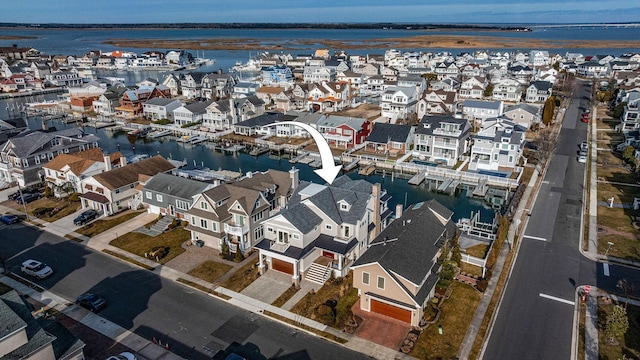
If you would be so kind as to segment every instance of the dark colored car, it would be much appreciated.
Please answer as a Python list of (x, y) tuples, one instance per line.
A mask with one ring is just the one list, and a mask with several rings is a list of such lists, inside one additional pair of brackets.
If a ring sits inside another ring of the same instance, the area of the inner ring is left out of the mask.
[(98, 212), (95, 210), (91, 209), (85, 211), (76, 217), (73, 222), (75, 226), (81, 226), (93, 220), (98, 217)]
[(29, 203), (36, 200), (40, 198), (40, 194), (38, 193), (23, 193), (21, 197), (19, 195), (18, 197), (16, 200), (16, 201), (18, 204)]
[(26, 188), (19, 191), (17, 191), (9, 195), (8, 198), (10, 200), (16, 200), (20, 197), (21, 191), (22, 193), (23, 195), (28, 194), (39, 194), (39, 189), (35, 188)]
[(18, 216), (10, 214), (8, 214), (0, 216), (0, 222), (2, 222), (8, 225), (11, 224), (17, 223), (20, 220)]
[(78, 305), (83, 307), (93, 312), (98, 312), (106, 306), (106, 301), (101, 297), (95, 294), (91, 293), (84, 293), (77, 298), (75, 303)]

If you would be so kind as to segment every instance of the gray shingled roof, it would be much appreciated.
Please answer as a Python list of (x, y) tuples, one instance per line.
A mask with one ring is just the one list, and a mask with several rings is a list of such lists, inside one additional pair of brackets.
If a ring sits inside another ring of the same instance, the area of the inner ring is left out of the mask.
[[(421, 284), (430, 272), (433, 265), (432, 260), (442, 245), (442, 235), (446, 234), (449, 239), (455, 235), (456, 227), (451, 218), (453, 212), (434, 200), (415, 204), (404, 211), (402, 217), (394, 221), (373, 240), (368, 250), (354, 263), (353, 267), (368, 264), (377, 263), (391, 274), (396, 274), (416, 284)], [(448, 220), (445, 225), (437, 218), (436, 213)]]
[(13, 153), (18, 157), (23, 158), (42, 150), (41, 148), (53, 139), (57, 137), (62, 137), (71, 138), (75, 141), (78, 141), (84, 143), (91, 143), (96, 142), (100, 139), (95, 135), (86, 133), (80, 128), (71, 128), (53, 132), (33, 131), (27, 131), (23, 132), (24, 135), (14, 137), (9, 140), (13, 145)]
[(283, 217), (303, 233), (307, 233), (314, 229), (317, 226), (322, 224), (322, 219), (306, 206), (300, 203), (297, 203), (290, 207), (286, 210), (281, 213)]
[(409, 125), (394, 124), (380, 123), (376, 123), (373, 127), (373, 129), (365, 141), (385, 144), (390, 141), (395, 142), (406, 142), (411, 132), (411, 126)]
[(167, 98), (155, 97), (146, 101), (145, 104), (161, 106), (165, 106), (177, 100), (169, 98)]
[(319, 126), (323, 126), (336, 127), (345, 124), (350, 127), (357, 131), (361, 129), (363, 124), (368, 119), (362, 118), (357, 118), (341, 116), (331, 115), (323, 119), (320, 119), (318, 123)]
[(143, 190), (150, 190), (161, 193), (171, 195), (178, 198), (190, 200), (194, 196), (203, 192), (210, 184), (165, 173), (158, 173), (145, 183)]
[(235, 126), (249, 127), (250, 128), (259, 127), (274, 123), (278, 121), (282, 118), (283, 114), (281, 113), (265, 113), (265, 114), (246, 120), (237, 123)]
[(519, 109), (521, 109), (533, 115), (535, 115), (539, 112), (539, 108), (530, 104), (524, 103), (520, 103), (515, 105), (510, 106), (505, 109), (505, 113), (511, 111)]
[[(462, 119), (456, 118), (452, 116), (431, 116), (425, 115), (417, 126), (416, 133), (419, 134), (433, 135), (434, 129), (440, 128), (442, 123), (459, 124), (461, 132), (457, 139), (464, 137), (471, 129), (469, 121), (466, 119)], [(448, 136), (440, 134), (437, 136)]]
[(465, 100), (463, 106), (467, 108), (471, 107), (478, 108), (490, 109), (495, 110), (499, 110), (501, 101), (492, 101), (470, 100)]

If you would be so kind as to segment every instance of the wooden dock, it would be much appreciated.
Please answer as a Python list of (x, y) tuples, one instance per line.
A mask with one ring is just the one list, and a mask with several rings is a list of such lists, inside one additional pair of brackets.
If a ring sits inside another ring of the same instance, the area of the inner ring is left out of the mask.
[(358, 164), (360, 160), (359, 159), (355, 159), (350, 163), (344, 166), (343, 169), (346, 171), (350, 171), (355, 168)]
[(250, 151), (250, 155), (255, 156), (259, 156), (265, 153), (269, 152), (269, 147), (265, 146), (256, 146)]
[(488, 186), (487, 185), (487, 179), (482, 179), (478, 185), (474, 190), (472, 194), (474, 196), (483, 197), (486, 195)]
[(289, 162), (292, 163), (302, 162), (302, 160), (309, 155), (309, 152), (305, 151), (304, 151), (299, 154), (299, 155), (294, 158), (290, 159)]
[(426, 175), (425, 172), (421, 171), (412, 177), (408, 182), (408, 184), (413, 185), (418, 185), (424, 181)]
[(376, 167), (374, 166), (376, 165), (370, 165), (360, 170), (359, 173), (361, 175), (367, 176), (374, 172)]

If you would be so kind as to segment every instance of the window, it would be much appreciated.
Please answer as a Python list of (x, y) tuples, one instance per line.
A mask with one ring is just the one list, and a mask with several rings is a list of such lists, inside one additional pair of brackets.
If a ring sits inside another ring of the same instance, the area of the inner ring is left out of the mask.
[(28, 167), (29, 163), (28, 164), (28, 159), (22, 159), (22, 163), (23, 167)]
[(217, 222), (213, 222), (213, 220), (211, 223), (212, 227), (212, 231), (216, 232), (218, 231), (217, 226)]
[(348, 206), (347, 204), (341, 203), (340, 206), (341, 210), (348, 210)]
[(363, 272), (362, 275), (362, 283), (368, 285), (370, 284), (370, 274), (366, 272)]
[(271, 227), (267, 227), (267, 231), (270, 232), (274, 232), (274, 229)]
[(289, 243), (289, 235), (287, 232), (279, 231), (278, 232), (278, 237), (277, 239), (279, 243)]
[(513, 156), (509, 156), (509, 163), (512, 163), (513, 161)]
[(498, 154), (494, 154), (494, 161), (497, 161), (498, 159)]
[(176, 207), (179, 209), (184, 210), (188, 210), (189, 206), (189, 202), (182, 200), (176, 199)]
[(40, 164), (40, 159), (37, 155), (34, 159), (35, 160), (35, 164)]
[(349, 238), (350, 234), (350, 228), (349, 226), (345, 226), (344, 229), (344, 234), (345, 238)]
[(299, 235), (297, 234), (293, 234), (293, 238), (295, 239), (299, 239)]
[(200, 227), (206, 229), (207, 229), (207, 223), (206, 219), (200, 219)]
[(160, 194), (156, 194), (156, 199), (158, 202), (162, 202), (163, 200), (163, 196)]
[(253, 215), (253, 221), (254, 223), (262, 219), (263, 217), (263, 211), (261, 211)]
[(201, 209), (207, 210), (207, 203), (204, 201), (203, 200), (200, 204)]
[(196, 221), (194, 216), (191, 216), (191, 224), (195, 224)]
[(332, 230), (332, 225), (328, 224), (326, 224), (325, 227), (327, 230)]
[(377, 287), (380, 289), (384, 289), (385, 287), (385, 278), (380, 276), (378, 276), (377, 279)]
[(261, 239), (264, 235), (264, 229), (261, 225), (254, 230), (254, 239), (256, 240)]
[(120, 189), (115, 189), (115, 193), (118, 194), (120, 193)]
[(150, 191), (146, 191), (145, 193), (145, 197), (148, 199), (152, 199), (152, 193)]

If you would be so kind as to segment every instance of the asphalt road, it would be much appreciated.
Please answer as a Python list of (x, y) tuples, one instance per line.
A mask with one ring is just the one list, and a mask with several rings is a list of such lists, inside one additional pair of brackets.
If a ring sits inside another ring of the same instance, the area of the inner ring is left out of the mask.
[(99, 294), (107, 300), (108, 306), (100, 312), (101, 316), (148, 339), (154, 337), (170, 344), (172, 351), (185, 358), (194, 360), (209, 359), (219, 350), (223, 349), (233, 342), (244, 344), (250, 343), (258, 347), (261, 353), (268, 358), (285, 357), (299, 359), (367, 359), (368, 357), (340, 346), (231, 305), (225, 302), (160, 277), (155, 274), (94, 251), (72, 241), (20, 224), (0, 226), (0, 256), (8, 259), (7, 268), (16, 273), (20, 273), (20, 263), (31, 258), (43, 261), (53, 268), (54, 274), (46, 279), (33, 281), (72, 302), (81, 293), (89, 291)]
[(615, 292), (618, 279), (640, 279), (640, 271), (610, 264), (610, 276), (603, 276), (603, 265), (584, 257), (579, 251), (579, 243), (581, 236), (585, 164), (576, 162), (580, 143), (587, 140), (587, 124), (578, 121), (584, 109), (588, 108), (590, 87), (585, 81), (574, 94), (565, 116), (557, 146), (546, 173), (526, 228), (521, 246), (484, 354), (484, 359), (569, 359), (571, 355), (575, 290), (579, 285), (589, 285)]

